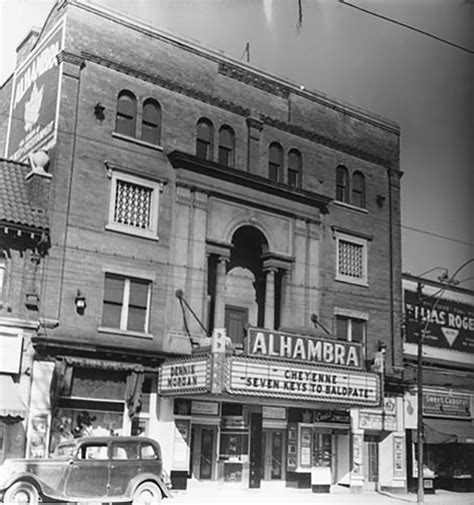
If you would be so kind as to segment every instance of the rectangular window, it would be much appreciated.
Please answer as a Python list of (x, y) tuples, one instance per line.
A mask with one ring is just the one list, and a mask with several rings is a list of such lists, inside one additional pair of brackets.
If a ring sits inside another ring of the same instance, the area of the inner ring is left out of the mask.
[(367, 322), (364, 320), (340, 315), (336, 315), (336, 336), (338, 340), (342, 340), (346, 341), (357, 342), (363, 344), (365, 343), (366, 326)]
[(367, 275), (367, 240), (338, 233), (336, 234), (337, 262), (336, 280), (362, 285), (367, 285), (368, 280)]
[(148, 321), (150, 301), (150, 291), (151, 283), (147, 280), (125, 277), (113, 274), (106, 274), (105, 281), (102, 326), (109, 328), (116, 328), (123, 331), (148, 332)]
[(109, 229), (151, 238), (157, 238), (157, 229), (159, 204), (160, 184), (156, 182), (150, 181), (126, 174), (112, 173), (112, 188), (109, 215), (109, 222), (106, 228)]

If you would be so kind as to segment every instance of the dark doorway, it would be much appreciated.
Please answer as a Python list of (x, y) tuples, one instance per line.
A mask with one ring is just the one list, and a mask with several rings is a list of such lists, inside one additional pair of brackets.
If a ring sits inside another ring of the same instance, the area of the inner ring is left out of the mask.
[(245, 332), (245, 329), (248, 322), (248, 309), (234, 306), (226, 305), (225, 308), (225, 327), (227, 332), (227, 336), (231, 339), (234, 346), (237, 347), (243, 348)]

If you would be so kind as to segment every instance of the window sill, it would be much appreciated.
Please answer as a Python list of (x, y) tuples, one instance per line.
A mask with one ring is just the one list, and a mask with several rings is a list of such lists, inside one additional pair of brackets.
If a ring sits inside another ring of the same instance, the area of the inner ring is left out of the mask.
[(142, 140), (135, 137), (131, 137), (117, 132), (112, 132), (112, 137), (119, 139), (136, 144), (142, 146), (150, 148), (161, 152), (163, 151), (163, 147), (160, 145), (150, 143)]
[(131, 227), (121, 225), (114, 223), (109, 223), (104, 226), (106, 230), (120, 233), (128, 235), (137, 236), (149, 240), (155, 241), (159, 241), (159, 238), (155, 232), (147, 231), (142, 231), (138, 229)]
[(368, 288), (369, 286), (367, 280), (363, 279), (360, 280), (351, 278), (350, 277), (336, 276), (335, 279), (336, 281), (357, 286)]
[(340, 201), (334, 200), (333, 203), (337, 206), (351, 210), (352, 210), (366, 214), (368, 214), (368, 210), (365, 208), (359, 207)]
[(153, 335), (149, 333), (123, 330), (116, 328), (102, 327), (98, 327), (98, 332), (103, 333), (117, 335), (127, 337), (135, 337), (139, 338), (152, 339)]

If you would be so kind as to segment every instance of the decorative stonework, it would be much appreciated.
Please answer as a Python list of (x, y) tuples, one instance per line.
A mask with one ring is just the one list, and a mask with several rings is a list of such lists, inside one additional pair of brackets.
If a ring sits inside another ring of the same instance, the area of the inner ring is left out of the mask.
[(290, 91), (288, 87), (271, 80), (248, 69), (244, 69), (226, 62), (219, 62), (218, 71), (221, 74), (245, 83), (254, 87), (275, 95), (286, 99), (289, 97)]
[(176, 189), (176, 202), (183, 205), (190, 206), (191, 206), (192, 200), (191, 192), (189, 188), (181, 186), (177, 186)]
[(199, 191), (195, 191), (194, 194), (194, 200), (193, 205), (196, 209), (197, 208), (204, 210), (207, 210), (208, 200), (208, 195), (205, 193)]

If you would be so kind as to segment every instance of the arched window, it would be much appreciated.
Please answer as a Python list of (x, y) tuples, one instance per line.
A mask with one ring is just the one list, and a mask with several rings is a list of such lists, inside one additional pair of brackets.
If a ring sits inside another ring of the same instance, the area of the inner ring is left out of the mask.
[(218, 162), (221, 164), (232, 167), (234, 166), (234, 160), (235, 140), (234, 131), (228, 126), (222, 126), (219, 131), (218, 156)]
[(161, 115), (161, 108), (158, 102), (153, 99), (146, 99), (143, 105), (142, 123), (141, 140), (157, 145), (160, 143)]
[(300, 152), (295, 149), (289, 150), (288, 159), (288, 185), (292, 187), (301, 188), (302, 170), (302, 157)]
[(124, 90), (119, 93), (117, 103), (116, 132), (125, 135), (133, 137), (136, 135), (136, 120), (137, 108), (136, 97), (129, 90)]
[(352, 180), (352, 204), (358, 207), (365, 208), (366, 204), (365, 185), (365, 177), (360, 171), (356, 171), (353, 175)]
[(213, 144), (213, 124), (207, 119), (203, 118), (198, 121), (197, 126), (196, 152), (196, 156), (202, 159), (212, 160)]
[(269, 169), (268, 176), (270, 180), (281, 182), (282, 178), (283, 158), (283, 150), (279, 143), (274, 142), (270, 145), (269, 150)]
[(342, 202), (349, 203), (349, 180), (348, 171), (346, 167), (339, 165), (336, 170), (336, 200)]

